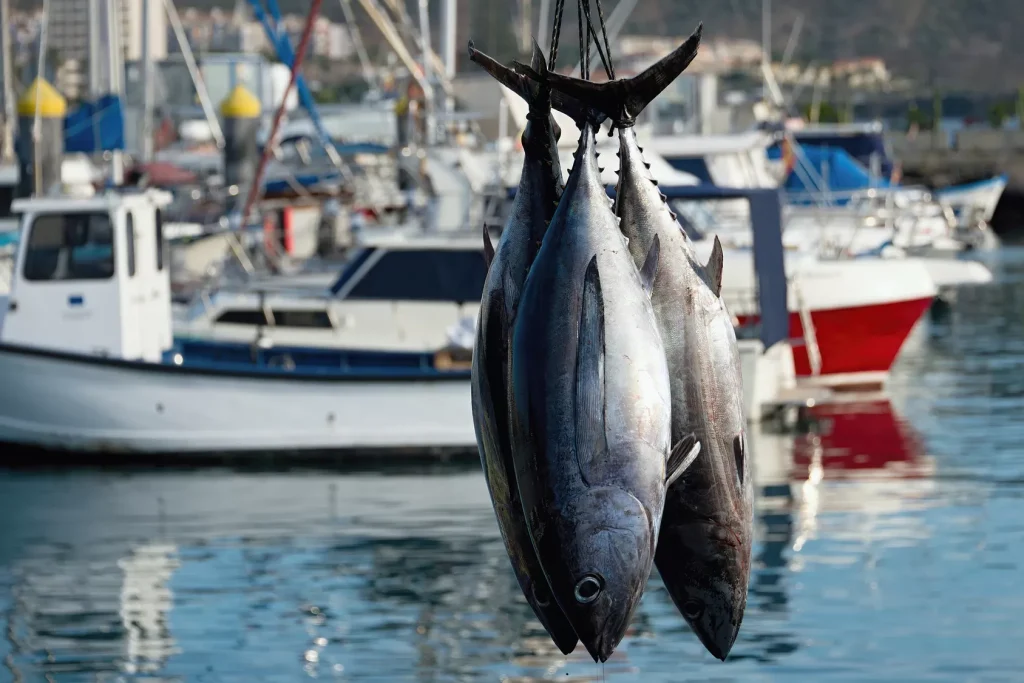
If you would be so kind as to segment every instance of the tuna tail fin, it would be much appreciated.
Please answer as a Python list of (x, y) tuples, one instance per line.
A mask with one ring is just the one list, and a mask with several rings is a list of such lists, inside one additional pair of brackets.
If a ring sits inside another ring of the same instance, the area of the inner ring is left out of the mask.
[(470, 59), (481, 67), (496, 80), (521, 96), (527, 103), (531, 103), (536, 98), (539, 88), (532, 82), (530, 78), (502, 64), (488, 55), (476, 49), (474, 43), (470, 40), (468, 49)]
[[(604, 112), (591, 108), (575, 97), (567, 93), (556, 90), (550, 90), (550, 96), (551, 106), (556, 110), (570, 117), (580, 128), (587, 119), (596, 126), (601, 125), (608, 117)], [(548, 85), (550, 73), (542, 60), (538, 69), (535, 61), (530, 66), (516, 60), (512, 62), (514, 70), (530, 80)], [(541, 50), (534, 42), (535, 54)]]
[(627, 79), (619, 79), (603, 83), (598, 83), (550, 72), (546, 79), (553, 89), (568, 95), (580, 101), (590, 108), (600, 112), (620, 126), (631, 126), (638, 115), (689, 66), (697, 54), (702, 34), (702, 22), (690, 37), (679, 47), (637, 76)]

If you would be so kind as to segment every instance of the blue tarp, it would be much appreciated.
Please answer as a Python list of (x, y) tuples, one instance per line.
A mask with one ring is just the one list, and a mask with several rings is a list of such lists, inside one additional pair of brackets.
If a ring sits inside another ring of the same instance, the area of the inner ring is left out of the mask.
[(795, 140), (802, 145), (810, 145), (818, 147), (830, 147), (842, 149), (855, 160), (870, 169), (873, 155), (879, 162), (881, 175), (886, 178), (891, 177), (894, 165), (886, 150), (883, 134), (879, 132), (839, 132), (832, 134), (819, 130), (794, 131)]
[[(784, 185), (790, 203), (805, 204), (815, 203), (812, 196), (824, 189), (830, 192), (842, 194), (874, 187), (890, 187), (888, 179), (878, 178), (872, 179), (870, 171), (841, 148), (825, 146), (801, 145), (802, 158), (798, 156), (797, 167), (789, 174)], [(782, 150), (778, 144), (768, 148), (768, 158), (776, 160), (782, 158)], [(835, 197), (835, 204), (845, 204), (845, 198)], [(824, 181), (824, 188), (817, 188), (813, 183), (819, 182)], [(805, 170), (798, 170), (803, 163)], [(813, 184), (807, 186), (805, 179)]]
[(93, 153), (99, 151), (124, 150), (125, 144), (123, 107), (117, 95), (104, 95), (95, 102), (85, 102), (66, 116), (64, 128), (65, 132), (65, 151), (69, 153)]

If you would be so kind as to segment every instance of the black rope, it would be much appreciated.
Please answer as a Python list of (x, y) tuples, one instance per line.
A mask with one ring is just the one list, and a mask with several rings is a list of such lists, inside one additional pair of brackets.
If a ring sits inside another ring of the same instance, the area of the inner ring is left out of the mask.
[(581, 77), (588, 80), (587, 67), (587, 54), (589, 46), (585, 43), (584, 34), (584, 25), (582, 9), (582, 0), (577, 0), (578, 24), (578, 36), (580, 49), (581, 69)]
[[(610, 58), (602, 48), (601, 43), (596, 30), (593, 26), (592, 19), (589, 7), (589, 0), (580, 0), (586, 21), (588, 38), (586, 51), (588, 67), (589, 69), (589, 58), (590, 36), (593, 35), (595, 39), (595, 43), (602, 63), (605, 68), (606, 74), (610, 80), (614, 80), (613, 71), (610, 67)], [(583, 18), (580, 19), (582, 24)]]
[(615, 78), (615, 73), (612, 61), (612, 55), (606, 29), (606, 23), (603, 11), (603, 6), (601, 0), (595, 0), (598, 13), (601, 32), (604, 41), (608, 59), (606, 66), (610, 77), (613, 81)]
[(554, 20), (549, 56), (549, 72), (555, 69), (558, 50), (560, 40), (560, 36), (565, 0), (556, 0)]

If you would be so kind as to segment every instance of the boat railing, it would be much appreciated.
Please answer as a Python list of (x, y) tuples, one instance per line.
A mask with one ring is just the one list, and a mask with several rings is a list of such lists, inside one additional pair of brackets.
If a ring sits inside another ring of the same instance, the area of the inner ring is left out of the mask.
[(802, 340), (805, 346), (813, 377), (820, 375), (822, 362), (819, 345), (817, 341), (815, 328), (810, 310), (803, 295), (799, 276), (794, 274), (789, 283), (792, 288), (798, 309), (802, 328)]
[(7, 249), (0, 249), (0, 291), (6, 290), (10, 285), (13, 277), (14, 265), (14, 254), (13, 250)]

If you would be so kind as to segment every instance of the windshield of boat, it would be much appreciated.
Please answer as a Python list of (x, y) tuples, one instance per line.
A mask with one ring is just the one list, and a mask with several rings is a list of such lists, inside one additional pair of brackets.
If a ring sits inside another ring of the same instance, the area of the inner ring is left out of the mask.
[(370, 249), (362, 257), (364, 265), (376, 260), (368, 270), (364, 267), (356, 267), (348, 272), (348, 282), (341, 281), (335, 289), (348, 300), (385, 300), (431, 302), (475, 303), (480, 300), (487, 269), (482, 250), (449, 249), (433, 248), (392, 250)]

